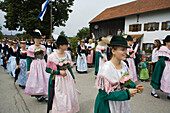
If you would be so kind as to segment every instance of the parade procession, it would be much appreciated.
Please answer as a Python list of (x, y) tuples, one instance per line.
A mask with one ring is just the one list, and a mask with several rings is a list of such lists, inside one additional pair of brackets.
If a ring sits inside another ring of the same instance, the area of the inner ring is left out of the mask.
[(15, 1), (3, 0), (0, 3), (0, 12), (1, 16), (0, 29), (0, 103), (0, 113), (170, 113), (170, 0), (128, 0), (124, 1), (116, 0), (100, 1), (96, 0), (92, 1), (60, 0), (41, 0), (37, 1), (29, 0), (24, 1), (20, 0)]

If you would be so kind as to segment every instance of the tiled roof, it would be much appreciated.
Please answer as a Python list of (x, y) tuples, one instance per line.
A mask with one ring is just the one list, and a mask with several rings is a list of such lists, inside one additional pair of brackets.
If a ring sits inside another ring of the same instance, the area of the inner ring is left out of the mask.
[[(139, 0), (125, 4), (110, 8), (109, 8), (105, 10), (100, 14), (94, 18), (94, 19), (90, 21), (90, 23), (106, 20), (112, 19), (115, 18), (124, 17), (130, 15), (143, 13), (153, 11), (169, 8), (170, 8), (170, 0)], [(138, 2), (139, 1), (141, 2)]]

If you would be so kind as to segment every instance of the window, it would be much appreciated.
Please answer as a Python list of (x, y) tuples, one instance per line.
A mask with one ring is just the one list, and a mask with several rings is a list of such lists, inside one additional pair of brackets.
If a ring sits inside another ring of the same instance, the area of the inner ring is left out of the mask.
[(144, 24), (144, 31), (152, 31), (159, 30), (159, 23), (153, 22), (155, 23), (148, 23)]
[(132, 24), (134, 25), (129, 25), (129, 31), (136, 32), (141, 31), (141, 24)]
[(166, 21), (168, 22), (162, 22), (162, 30), (170, 30), (170, 21)]

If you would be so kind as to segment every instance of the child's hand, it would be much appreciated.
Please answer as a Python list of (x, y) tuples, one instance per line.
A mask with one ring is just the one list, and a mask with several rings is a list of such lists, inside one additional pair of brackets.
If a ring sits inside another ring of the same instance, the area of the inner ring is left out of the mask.
[(139, 66), (139, 68), (142, 68), (142, 66)]
[(83, 59), (83, 56), (81, 56), (81, 59)]
[(60, 71), (60, 76), (61, 74), (64, 78), (67, 74), (65, 71), (61, 70)]
[(138, 93), (142, 94), (141, 93), (143, 92), (144, 88), (144, 86), (142, 85), (138, 85), (136, 86), (137, 92)]
[(129, 89), (131, 96), (131, 97), (135, 97), (133, 96), (137, 93), (137, 89)]

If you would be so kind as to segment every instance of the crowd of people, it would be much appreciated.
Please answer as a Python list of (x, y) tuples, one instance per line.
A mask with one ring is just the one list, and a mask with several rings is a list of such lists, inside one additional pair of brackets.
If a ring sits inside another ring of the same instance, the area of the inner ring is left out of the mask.
[[(48, 105), (47, 113), (49, 113), (50, 109), (54, 113), (75, 113), (79, 111), (79, 106), (77, 94), (77, 91), (75, 87), (76, 80), (74, 74), (72, 70), (73, 64), (71, 51), (71, 46), (67, 40), (65, 36), (59, 36), (56, 41), (48, 40), (46, 42), (42, 40), (42, 37), (39, 32), (34, 32), (32, 35), (32, 41), (23, 41), (1, 40), (0, 49), (0, 63), (14, 79), (21, 88), (25, 89), (25, 94), (36, 98), (39, 102), (46, 101)], [(128, 101), (132, 97), (137, 93), (142, 93), (144, 88), (143, 85), (134, 85), (137, 80), (145, 81), (149, 80), (149, 75), (147, 67), (149, 61), (147, 61), (145, 56), (139, 57), (137, 50), (139, 45), (137, 44), (136, 39), (128, 35), (126, 39), (121, 36), (113, 36), (109, 42), (106, 38), (99, 37), (97, 45), (92, 39), (87, 40), (87, 38), (78, 41), (77, 52), (75, 56), (76, 70), (79, 74), (88, 72), (88, 68), (94, 66), (95, 68), (94, 74), (96, 79), (96, 86), (99, 92), (96, 98), (94, 110), (95, 113), (130, 113), (130, 107)], [(169, 74), (170, 70), (170, 34), (163, 40), (163, 46), (159, 40), (155, 40), (154, 43), (155, 47), (151, 55), (147, 56), (148, 57), (152, 57), (153, 73), (151, 81), (151, 85), (153, 88), (151, 95), (157, 98), (161, 98), (157, 95), (156, 90), (161, 90), (169, 95), (166, 97), (170, 100), (170, 78)], [(140, 71), (138, 78), (137, 71), (138, 67)]]

